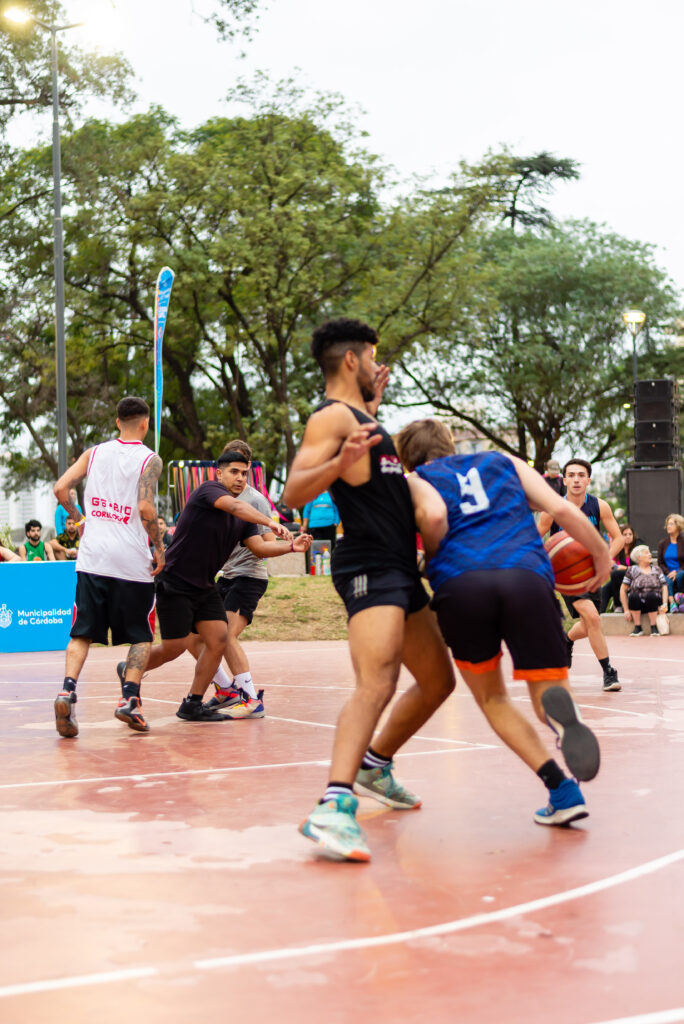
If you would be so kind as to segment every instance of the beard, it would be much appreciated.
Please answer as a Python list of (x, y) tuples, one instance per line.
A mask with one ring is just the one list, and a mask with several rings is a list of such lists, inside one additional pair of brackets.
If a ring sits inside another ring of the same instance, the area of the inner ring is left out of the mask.
[(360, 390), (364, 402), (371, 402), (376, 397), (375, 388), (375, 380), (359, 376), (357, 380)]

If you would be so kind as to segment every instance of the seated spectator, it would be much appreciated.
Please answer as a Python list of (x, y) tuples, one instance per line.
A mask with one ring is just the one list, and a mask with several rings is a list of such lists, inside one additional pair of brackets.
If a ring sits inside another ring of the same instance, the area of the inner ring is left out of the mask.
[(3, 546), (0, 546), (0, 562), (17, 562), (21, 561), (18, 554)]
[[(66, 520), (68, 514), (62, 505), (58, 503), (55, 513), (54, 521), (56, 534), (58, 536), (64, 533)], [(76, 507), (80, 514), (79, 518), (83, 518), (84, 514), (78, 502), (78, 497), (76, 489), (71, 489), (69, 493), (69, 497), (72, 504)]]
[[(337, 527), (340, 521), (339, 512), (328, 491), (325, 491), (303, 508), (302, 532), (310, 535), (316, 540), (327, 540), (329, 544), (329, 549), (331, 556), (335, 546)], [(311, 548), (306, 553), (306, 568), (308, 573), (311, 561)]]
[(29, 562), (34, 561), (54, 561), (55, 557), (51, 547), (40, 540), (40, 535), (42, 527), (41, 523), (37, 520), (29, 520), (25, 525), (26, 540), (18, 547), (18, 553), (21, 560)]
[(162, 538), (164, 549), (167, 549), (173, 538), (173, 532), (169, 530), (166, 521), (163, 516), (159, 515), (158, 518), (158, 523)]
[(633, 564), (631, 560), (631, 551), (638, 545), (643, 545), (643, 540), (635, 539), (632, 527), (628, 524), (623, 524), (620, 528), (625, 541), (623, 550), (618, 553), (613, 561), (610, 580), (601, 588), (601, 613), (606, 612), (612, 597), (613, 602), (613, 611), (622, 615), (622, 609), (620, 601), (620, 589), (626, 569)]
[(48, 543), (54, 553), (55, 560), (71, 560), (77, 557), (80, 538), (80, 534), (78, 526), (72, 516), (67, 516), (65, 522), (65, 527), (64, 532), (60, 534)]
[(545, 464), (545, 470), (543, 476), (546, 481), (552, 489), (556, 491), (561, 497), (565, 495), (566, 489), (561, 472), (560, 463), (554, 459), (550, 459)]
[(668, 604), (668, 594), (666, 578), (659, 568), (653, 564), (650, 549), (645, 545), (639, 545), (633, 548), (631, 556), (633, 564), (626, 570), (620, 590), (620, 598), (626, 620), (635, 622), (631, 637), (642, 636), (641, 616), (643, 612), (647, 612), (651, 626), (651, 635), (660, 636), (656, 623), (657, 612), (667, 612)]
[(684, 517), (677, 514), (670, 514), (665, 521), (665, 529), (669, 538), (661, 540), (658, 546), (657, 553), (658, 567), (666, 577), (669, 596), (683, 589), (684, 573)]

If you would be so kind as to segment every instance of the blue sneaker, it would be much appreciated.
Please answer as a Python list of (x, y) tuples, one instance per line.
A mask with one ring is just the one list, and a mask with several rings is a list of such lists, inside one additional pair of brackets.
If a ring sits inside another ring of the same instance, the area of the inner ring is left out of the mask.
[(557, 745), (562, 753), (569, 771), (578, 781), (588, 781), (594, 778), (598, 772), (600, 764), (600, 752), (598, 742), (592, 731), (582, 722), (580, 714), (569, 692), (561, 686), (552, 686), (543, 693), (541, 700), (548, 724), (557, 736)]
[(535, 813), (534, 818), (535, 822), (542, 825), (552, 825), (563, 826), (588, 816), (584, 799), (577, 783), (572, 779), (565, 779), (557, 788), (549, 790), (549, 804)]
[(420, 807), (422, 802), (420, 798), (406, 789), (394, 779), (392, 772), (394, 765), (391, 761), (387, 766), (365, 769), (361, 767), (358, 772), (354, 784), (354, 792), (371, 797), (386, 805), (395, 809), (416, 809)]
[(318, 804), (309, 816), (299, 827), (301, 834), (319, 844), (323, 852), (336, 859), (366, 862), (370, 860), (370, 851), (366, 843), (364, 835), (357, 822), (355, 816), (359, 801), (354, 796), (340, 795), (335, 798)]

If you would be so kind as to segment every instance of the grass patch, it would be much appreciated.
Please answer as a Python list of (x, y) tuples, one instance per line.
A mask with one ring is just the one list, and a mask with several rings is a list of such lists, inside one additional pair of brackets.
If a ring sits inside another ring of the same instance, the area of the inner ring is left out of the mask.
[(334, 589), (331, 577), (276, 577), (269, 579), (268, 589), (258, 605), (252, 624), (241, 634), (241, 639), (248, 641), (277, 641), (338, 640), (347, 638), (347, 618), (344, 605)]

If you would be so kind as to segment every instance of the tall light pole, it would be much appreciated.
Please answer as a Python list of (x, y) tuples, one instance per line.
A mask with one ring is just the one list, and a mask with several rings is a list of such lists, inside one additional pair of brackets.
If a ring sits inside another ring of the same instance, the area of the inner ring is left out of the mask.
[(57, 33), (80, 26), (81, 22), (64, 25), (48, 24), (33, 16), (31, 12), (19, 7), (11, 7), (3, 12), (5, 18), (16, 24), (32, 23), (49, 32), (51, 36), (53, 127), (52, 136), (53, 194), (54, 223), (53, 232), (55, 299), (56, 350), (56, 394), (58, 453), (58, 475), (62, 475), (67, 470), (67, 410), (66, 353), (64, 319), (64, 250), (61, 199), (61, 151), (60, 147), (58, 61)]
[(637, 382), (637, 361), (636, 340), (638, 335), (642, 329), (646, 319), (645, 315), (641, 310), (635, 309), (628, 309), (623, 314), (623, 320), (627, 328), (631, 332), (633, 343), (633, 381), (635, 389)]

